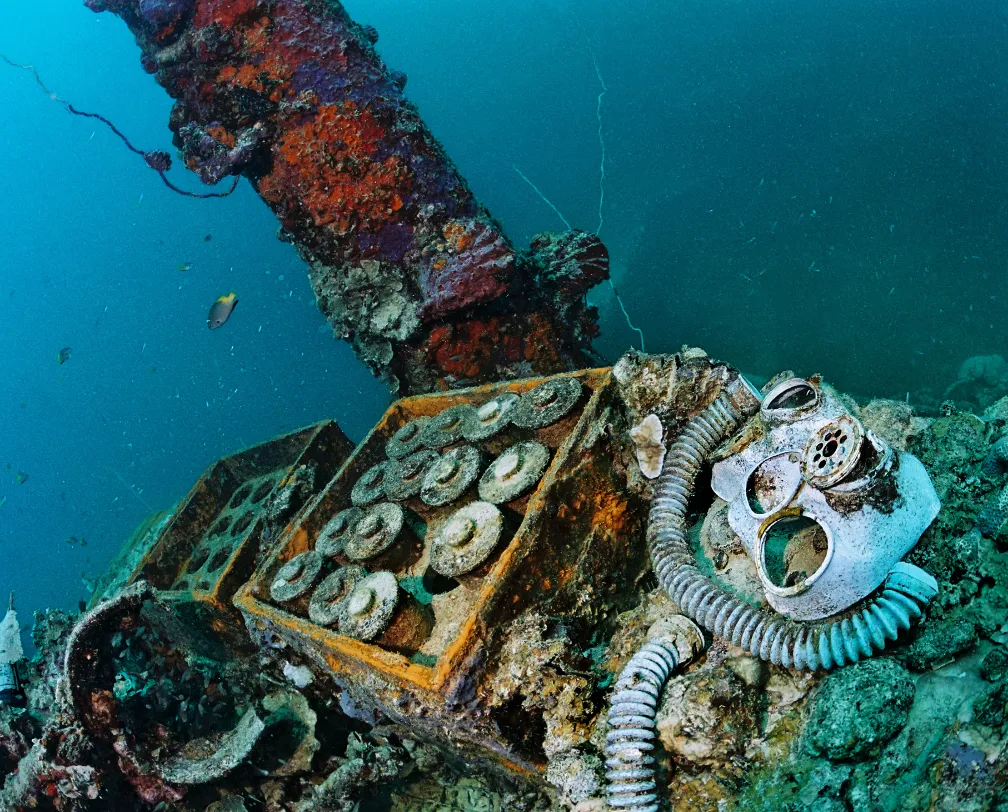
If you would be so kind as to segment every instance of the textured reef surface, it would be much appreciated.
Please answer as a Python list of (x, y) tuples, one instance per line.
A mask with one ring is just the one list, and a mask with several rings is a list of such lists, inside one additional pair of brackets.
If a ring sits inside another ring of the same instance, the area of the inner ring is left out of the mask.
[(517, 250), (471, 190), (403, 93), (406, 76), (386, 67), (376, 52), (377, 31), (354, 23), (337, 2), (290, 0), (86, 0), (90, 9), (118, 14), (134, 34), (142, 52), (142, 65), (175, 100), (169, 123), (185, 165), (211, 185), (232, 174), (247, 177), (281, 222), (280, 238), (293, 243), (306, 263), (318, 304), (339, 337), (348, 339), (361, 359), (387, 379), (394, 391), (421, 392), (495, 380), (585, 367), (596, 332), (596, 312), (585, 304), (584, 292), (608, 277), (608, 254), (598, 238), (581, 232), (537, 237), (528, 253)]
[[(351, 641), (336, 648), (287, 611), (248, 612), (245, 605), (266, 600), (256, 585), (284, 544), (302, 550), (312, 510), (337, 498), (332, 487), (291, 520), (291, 477), (284, 477), (250, 526), (257, 573), (241, 593), (244, 622), (178, 588), (158, 589), (131, 576), (174, 524), (154, 517), (129, 541), (88, 611), (77, 617), (54, 611), (35, 617), (36, 655), (26, 670), (27, 709), (0, 708), (0, 807), (7, 809), (110, 810), (425, 810), (605, 810), (606, 712), (616, 677), (655, 627), (681, 611), (656, 583), (645, 561), (643, 531), (654, 482), (643, 475), (629, 430), (647, 414), (682, 417), (696, 411), (724, 381), (727, 368), (690, 349), (674, 357), (629, 355), (612, 372), (593, 372), (590, 401), (551, 436), (561, 463), (544, 480), (542, 501), (526, 503), (525, 557), (511, 574), (498, 566), (494, 589), (501, 602), (475, 618), (477, 632), (442, 688), (432, 690), (445, 640), (458, 633), (480, 590), (478, 579), (445, 591), (426, 578), (413, 578), (411, 604), (434, 610), (437, 631), (412, 659)], [(875, 657), (828, 672), (796, 672), (765, 662), (717, 637), (667, 681), (656, 710), (657, 793), (670, 810), (1008, 810), (1008, 516), (1003, 506), (1008, 477), (1001, 453), (1008, 433), (1008, 398), (994, 402), (980, 415), (952, 410), (937, 418), (918, 418), (904, 402), (846, 400), (847, 409), (895, 448), (914, 452), (932, 477), (944, 507), (907, 559), (936, 575), (940, 589), (924, 620)], [(724, 504), (701, 486), (689, 515), (691, 543), (701, 555), (736, 543), (722, 520)], [(479, 397), (474, 393), (409, 399), (417, 414)], [(375, 463), (366, 441), (333, 482)], [(257, 499), (252, 485), (238, 489), (231, 505)], [(739, 583), (752, 576), (740, 555), (732, 559)], [(371, 445), (397, 428), (386, 418)], [(255, 479), (265, 495), (274, 483), (254, 472)]]

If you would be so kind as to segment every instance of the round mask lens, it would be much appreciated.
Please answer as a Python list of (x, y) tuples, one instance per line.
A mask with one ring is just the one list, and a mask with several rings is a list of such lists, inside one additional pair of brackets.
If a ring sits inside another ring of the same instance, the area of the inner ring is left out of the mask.
[(790, 420), (817, 407), (820, 402), (820, 396), (818, 390), (809, 381), (799, 378), (790, 378), (778, 384), (764, 397), (761, 409), (762, 414), (765, 419), (778, 420)]
[(804, 514), (787, 514), (771, 521), (760, 534), (757, 555), (757, 564), (761, 580), (767, 589), (779, 595), (798, 595), (810, 588), (827, 566), (832, 555), (832, 545), (831, 538), (825, 527), (811, 517)]

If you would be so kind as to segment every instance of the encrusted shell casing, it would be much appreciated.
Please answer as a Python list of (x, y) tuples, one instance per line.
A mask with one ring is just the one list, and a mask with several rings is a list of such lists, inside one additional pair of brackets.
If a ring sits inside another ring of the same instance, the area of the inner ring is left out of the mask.
[(510, 412), (511, 423), (521, 428), (534, 429), (546, 427), (556, 422), (568, 414), (580, 399), (583, 389), (581, 382), (574, 378), (556, 378), (544, 382), (522, 395), (519, 401)]
[(421, 435), (423, 429), (429, 419), (425, 417), (418, 417), (399, 428), (386, 443), (386, 454), (391, 459), (399, 459), (419, 450), (422, 444)]
[(478, 449), (472, 446), (459, 446), (444, 453), (427, 471), (420, 489), (421, 499), (427, 504), (433, 506), (443, 506), (456, 500), (475, 482), (480, 472), (482, 456)]
[(362, 474), (351, 490), (351, 503), (355, 506), (365, 506), (376, 502), (385, 496), (385, 483), (395, 463), (391, 460), (385, 460), (373, 466)]
[(359, 581), (349, 595), (339, 602), (337, 609), (339, 633), (361, 641), (369, 641), (379, 636), (389, 624), (399, 599), (399, 588), (396, 578), (391, 572), (381, 571), (368, 576)]
[(470, 442), (477, 442), (488, 439), (501, 431), (511, 423), (511, 411), (519, 401), (519, 395), (509, 392), (500, 395), (475, 408), (468, 421), (463, 425), (462, 430), (463, 437)]
[(420, 492), (425, 476), (433, 465), (439, 460), (439, 452), (429, 449), (423, 449), (395, 461), (387, 473), (385, 483), (385, 494), (387, 498), (393, 501), (405, 500), (414, 496)]
[(478, 490), (481, 499), (495, 504), (499, 504), (510, 501), (533, 489), (541, 478), (549, 462), (550, 452), (546, 446), (536, 442), (523, 442), (510, 447), (491, 463), (480, 479)]
[(319, 583), (312, 595), (308, 609), (309, 619), (315, 624), (328, 627), (333, 626), (338, 622), (339, 604), (350, 595), (357, 584), (367, 576), (366, 570), (361, 565), (349, 565), (338, 569), (330, 574)]
[(471, 404), (459, 404), (447, 408), (429, 420), (421, 432), (421, 440), (423, 445), (429, 448), (439, 449), (457, 442), (463, 438), (463, 427), (470, 421), (475, 410)]
[(430, 551), (430, 565), (435, 571), (447, 576), (456, 576), (470, 572), (478, 567), (488, 558), (500, 541), (503, 529), (503, 517), (501, 511), (493, 504), (483, 501), (477, 501), (466, 505), (453, 513), (437, 531), (432, 541)]
[(324, 560), (322, 554), (315, 550), (309, 550), (294, 557), (280, 568), (270, 588), (271, 597), (278, 602), (285, 602), (293, 600), (306, 593), (314, 584), (321, 571)]
[(379, 503), (366, 510), (352, 529), (344, 547), (344, 551), (347, 557), (355, 561), (367, 560), (381, 554), (395, 543), (403, 529), (405, 515), (402, 507), (392, 503)]
[(322, 555), (326, 557), (334, 557), (343, 553), (346, 541), (357, 522), (363, 514), (363, 510), (358, 507), (351, 507), (338, 513), (329, 520), (319, 533), (315, 543), (315, 549)]

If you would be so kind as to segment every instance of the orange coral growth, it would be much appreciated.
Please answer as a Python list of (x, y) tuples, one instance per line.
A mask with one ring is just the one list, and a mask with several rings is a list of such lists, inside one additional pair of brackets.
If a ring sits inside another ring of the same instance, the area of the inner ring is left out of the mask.
[(275, 92), (276, 88), (287, 81), (290, 76), (290, 69), (276, 55), (271, 55), (258, 64), (245, 63), (238, 68), (230, 65), (222, 69), (218, 74), (218, 81), (222, 84), (245, 88), (260, 93)]
[(211, 126), (206, 128), (206, 132), (210, 137), (229, 148), (234, 148), (236, 141), (235, 136), (222, 126)]
[(198, 27), (202, 27), (212, 24), (216, 24), (225, 30), (233, 28), (241, 17), (247, 14), (257, 7), (259, 0), (199, 0), (194, 16), (193, 24)]
[(538, 313), (531, 313), (528, 318), (528, 327), (525, 340), (524, 355), (526, 361), (536, 364), (536, 368), (560, 370), (564, 368), (564, 364), (559, 354), (557, 346), (557, 336), (551, 325), (543, 315)]
[(359, 225), (375, 231), (390, 220), (403, 205), (400, 191), (409, 186), (410, 176), (403, 172), (400, 156), (392, 155), (379, 162), (372, 160), (385, 131), (367, 111), (360, 111), (352, 101), (341, 105), (322, 105), (314, 118), (288, 131), (280, 140), (276, 149), (277, 157), (272, 172), (262, 178), (259, 191), (268, 199), (276, 201), (293, 196), (299, 197), (317, 225), (331, 225), (340, 235)]
[(441, 340), (435, 343), (435, 333), (441, 338), (440, 328), (435, 328), (428, 340), (428, 347), (434, 350), (433, 355), (438, 367), (446, 374), (463, 379), (475, 378), (484, 372), (492, 370), (496, 347), (500, 332), (500, 319), (492, 316), (486, 323), (473, 321), (458, 325)]
[(456, 253), (460, 253), (470, 246), (474, 240), (470, 230), (471, 222), (469, 223), (457, 220), (451, 220), (444, 226), (443, 235), (447, 242), (447, 246)]
[(431, 330), (424, 348), (427, 357), (444, 375), (453, 377), (457, 380), (467, 380), (491, 374), (498, 363), (511, 364), (523, 359), (522, 342), (514, 327), (509, 328), (506, 320), (494, 315), (485, 321), (471, 321), (454, 325), (439, 325)]
[(268, 44), (268, 35), (270, 32), (270, 17), (263, 16), (244, 31), (244, 38), (245, 46), (249, 53), (256, 54), (263, 54)]

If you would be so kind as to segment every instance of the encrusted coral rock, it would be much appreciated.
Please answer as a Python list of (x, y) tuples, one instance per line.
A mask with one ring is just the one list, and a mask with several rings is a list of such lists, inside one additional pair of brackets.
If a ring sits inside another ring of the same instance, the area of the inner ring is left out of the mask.
[(909, 438), (925, 429), (929, 422), (926, 418), (917, 417), (909, 404), (900, 401), (882, 400), (875, 399), (857, 409), (857, 414), (863, 425), (898, 450), (906, 450)]
[(602, 794), (604, 766), (601, 758), (594, 754), (572, 749), (559, 754), (550, 760), (546, 775), (547, 781), (557, 789), (562, 800), (572, 805), (580, 803), (591, 797)]
[(726, 663), (708, 663), (704, 666), (674, 677), (667, 683), (656, 719), (656, 729), (663, 746), (678, 761), (696, 766), (718, 766), (745, 752), (748, 741), (757, 734), (761, 712), (761, 687), (758, 681), (750, 681), (745, 670), (741, 674)]
[(661, 474), (662, 466), (665, 457), (666, 449), (662, 442), (663, 430), (661, 422), (657, 415), (652, 413), (648, 415), (639, 423), (630, 429), (630, 435), (635, 445), (637, 462), (644, 476), (650, 479), (655, 479)]
[(907, 666), (917, 671), (923, 671), (945, 664), (951, 659), (972, 648), (977, 643), (977, 633), (974, 623), (964, 618), (956, 619), (934, 619), (923, 626), (913, 642), (907, 649)]
[(914, 685), (905, 669), (892, 658), (878, 657), (833, 672), (824, 679), (814, 699), (814, 709), (808, 724), (807, 743), (811, 752), (823, 755), (833, 761), (857, 761), (877, 751), (903, 728), (914, 699)]

